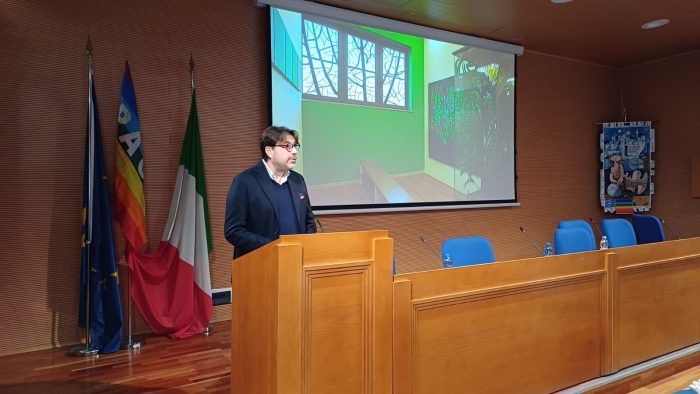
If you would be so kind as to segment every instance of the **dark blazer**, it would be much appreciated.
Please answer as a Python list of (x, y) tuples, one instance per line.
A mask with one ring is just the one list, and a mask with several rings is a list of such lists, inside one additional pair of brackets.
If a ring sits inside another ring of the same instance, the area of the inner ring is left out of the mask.
[[(274, 186), (263, 163), (259, 160), (258, 164), (244, 171), (234, 178), (227, 195), (224, 230), (226, 239), (235, 247), (234, 258), (239, 257), (279, 238), (279, 218)], [(310, 204), (307, 188), (303, 176), (291, 170), (287, 180), (289, 185), (294, 203), (301, 233), (316, 233), (316, 227), (313, 214), (309, 208)]]

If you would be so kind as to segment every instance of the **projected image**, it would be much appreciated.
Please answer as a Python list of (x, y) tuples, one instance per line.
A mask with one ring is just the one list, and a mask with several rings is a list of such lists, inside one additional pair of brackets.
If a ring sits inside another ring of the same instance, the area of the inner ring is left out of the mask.
[(302, 147), (296, 169), (305, 175), (314, 209), (325, 209), (460, 204), (472, 202), (503, 202), (515, 200), (514, 162), (514, 55), (459, 45), (277, 9), (271, 7), (272, 122), (299, 130)]

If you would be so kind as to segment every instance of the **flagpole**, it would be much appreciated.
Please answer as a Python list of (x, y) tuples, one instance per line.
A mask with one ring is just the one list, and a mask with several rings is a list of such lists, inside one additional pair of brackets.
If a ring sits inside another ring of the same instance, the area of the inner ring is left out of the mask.
[(128, 315), (128, 341), (125, 347), (129, 350), (136, 350), (141, 348), (142, 344), (140, 340), (136, 341), (132, 340), (132, 321), (133, 323), (132, 314), (132, 305), (131, 290), (132, 286), (131, 273), (127, 266), (128, 284), (128, 295), (127, 293), (128, 301), (127, 313)]
[[(125, 345), (126, 349), (134, 351), (140, 349), (142, 346), (141, 340), (133, 341), (133, 326), (132, 303), (131, 292), (132, 286), (132, 282), (131, 271), (127, 265), (128, 285), (128, 292), (127, 296), (128, 300), (127, 310), (128, 318), (128, 338), (126, 346)], [(130, 249), (128, 245), (127, 247), (127, 254)], [(127, 239), (127, 244), (129, 241)], [(128, 61), (127, 66), (128, 68)]]
[(97, 356), (98, 350), (92, 347), (90, 312), (91, 267), (90, 258), (92, 235), (93, 203), (93, 192), (94, 185), (93, 181), (94, 171), (94, 116), (92, 90), (93, 82), (92, 44), (90, 38), (88, 37), (86, 48), (88, 60), (88, 142), (88, 198), (86, 210), (87, 210), (87, 232), (85, 241), (87, 257), (86, 261), (87, 265), (86, 270), (87, 279), (86, 283), (85, 296), (86, 301), (85, 306), (86, 342), (84, 347), (80, 346), (74, 347), (70, 352), (71, 355), (81, 357), (90, 357)]
[(192, 55), (191, 53), (189, 64), (190, 68), (191, 82), (191, 93), (194, 92), (195, 87), (195, 83), (194, 64)]
[[(191, 94), (194, 95), (195, 87), (195, 80), (194, 63), (193, 58), (191, 53), (189, 62), (191, 81)], [(213, 328), (213, 324), (207, 324), (207, 326), (202, 333), (205, 337), (210, 335)]]
[[(195, 83), (194, 64), (192, 55), (190, 55), (190, 59), (189, 63), (191, 80), (191, 93), (193, 93), (195, 88)], [(175, 209), (175, 212), (179, 211), (179, 204), (181, 200), (182, 184), (180, 184), (180, 188), (178, 189), (177, 206)], [(171, 239), (172, 234), (175, 225), (175, 221), (173, 220), (170, 227), (168, 231), (167, 239)], [(208, 335), (208, 331), (205, 330), (205, 335)]]

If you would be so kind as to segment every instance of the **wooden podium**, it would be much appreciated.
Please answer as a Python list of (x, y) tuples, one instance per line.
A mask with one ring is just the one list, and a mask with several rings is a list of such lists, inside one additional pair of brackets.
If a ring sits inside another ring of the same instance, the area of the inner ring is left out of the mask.
[(231, 393), (388, 393), (392, 391), (392, 259), (393, 241), (385, 230), (360, 232), (332, 233), (286, 236), (232, 262), (232, 345)]

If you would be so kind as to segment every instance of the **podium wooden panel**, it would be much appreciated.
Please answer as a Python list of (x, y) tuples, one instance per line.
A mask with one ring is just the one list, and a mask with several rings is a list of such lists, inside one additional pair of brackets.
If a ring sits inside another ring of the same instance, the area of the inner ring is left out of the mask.
[(363, 232), (284, 236), (272, 243), (233, 261), (232, 357), (231, 386), (233, 393), (391, 393), (392, 340), (391, 336), (392, 288), (392, 256), (393, 242), (386, 231)]

